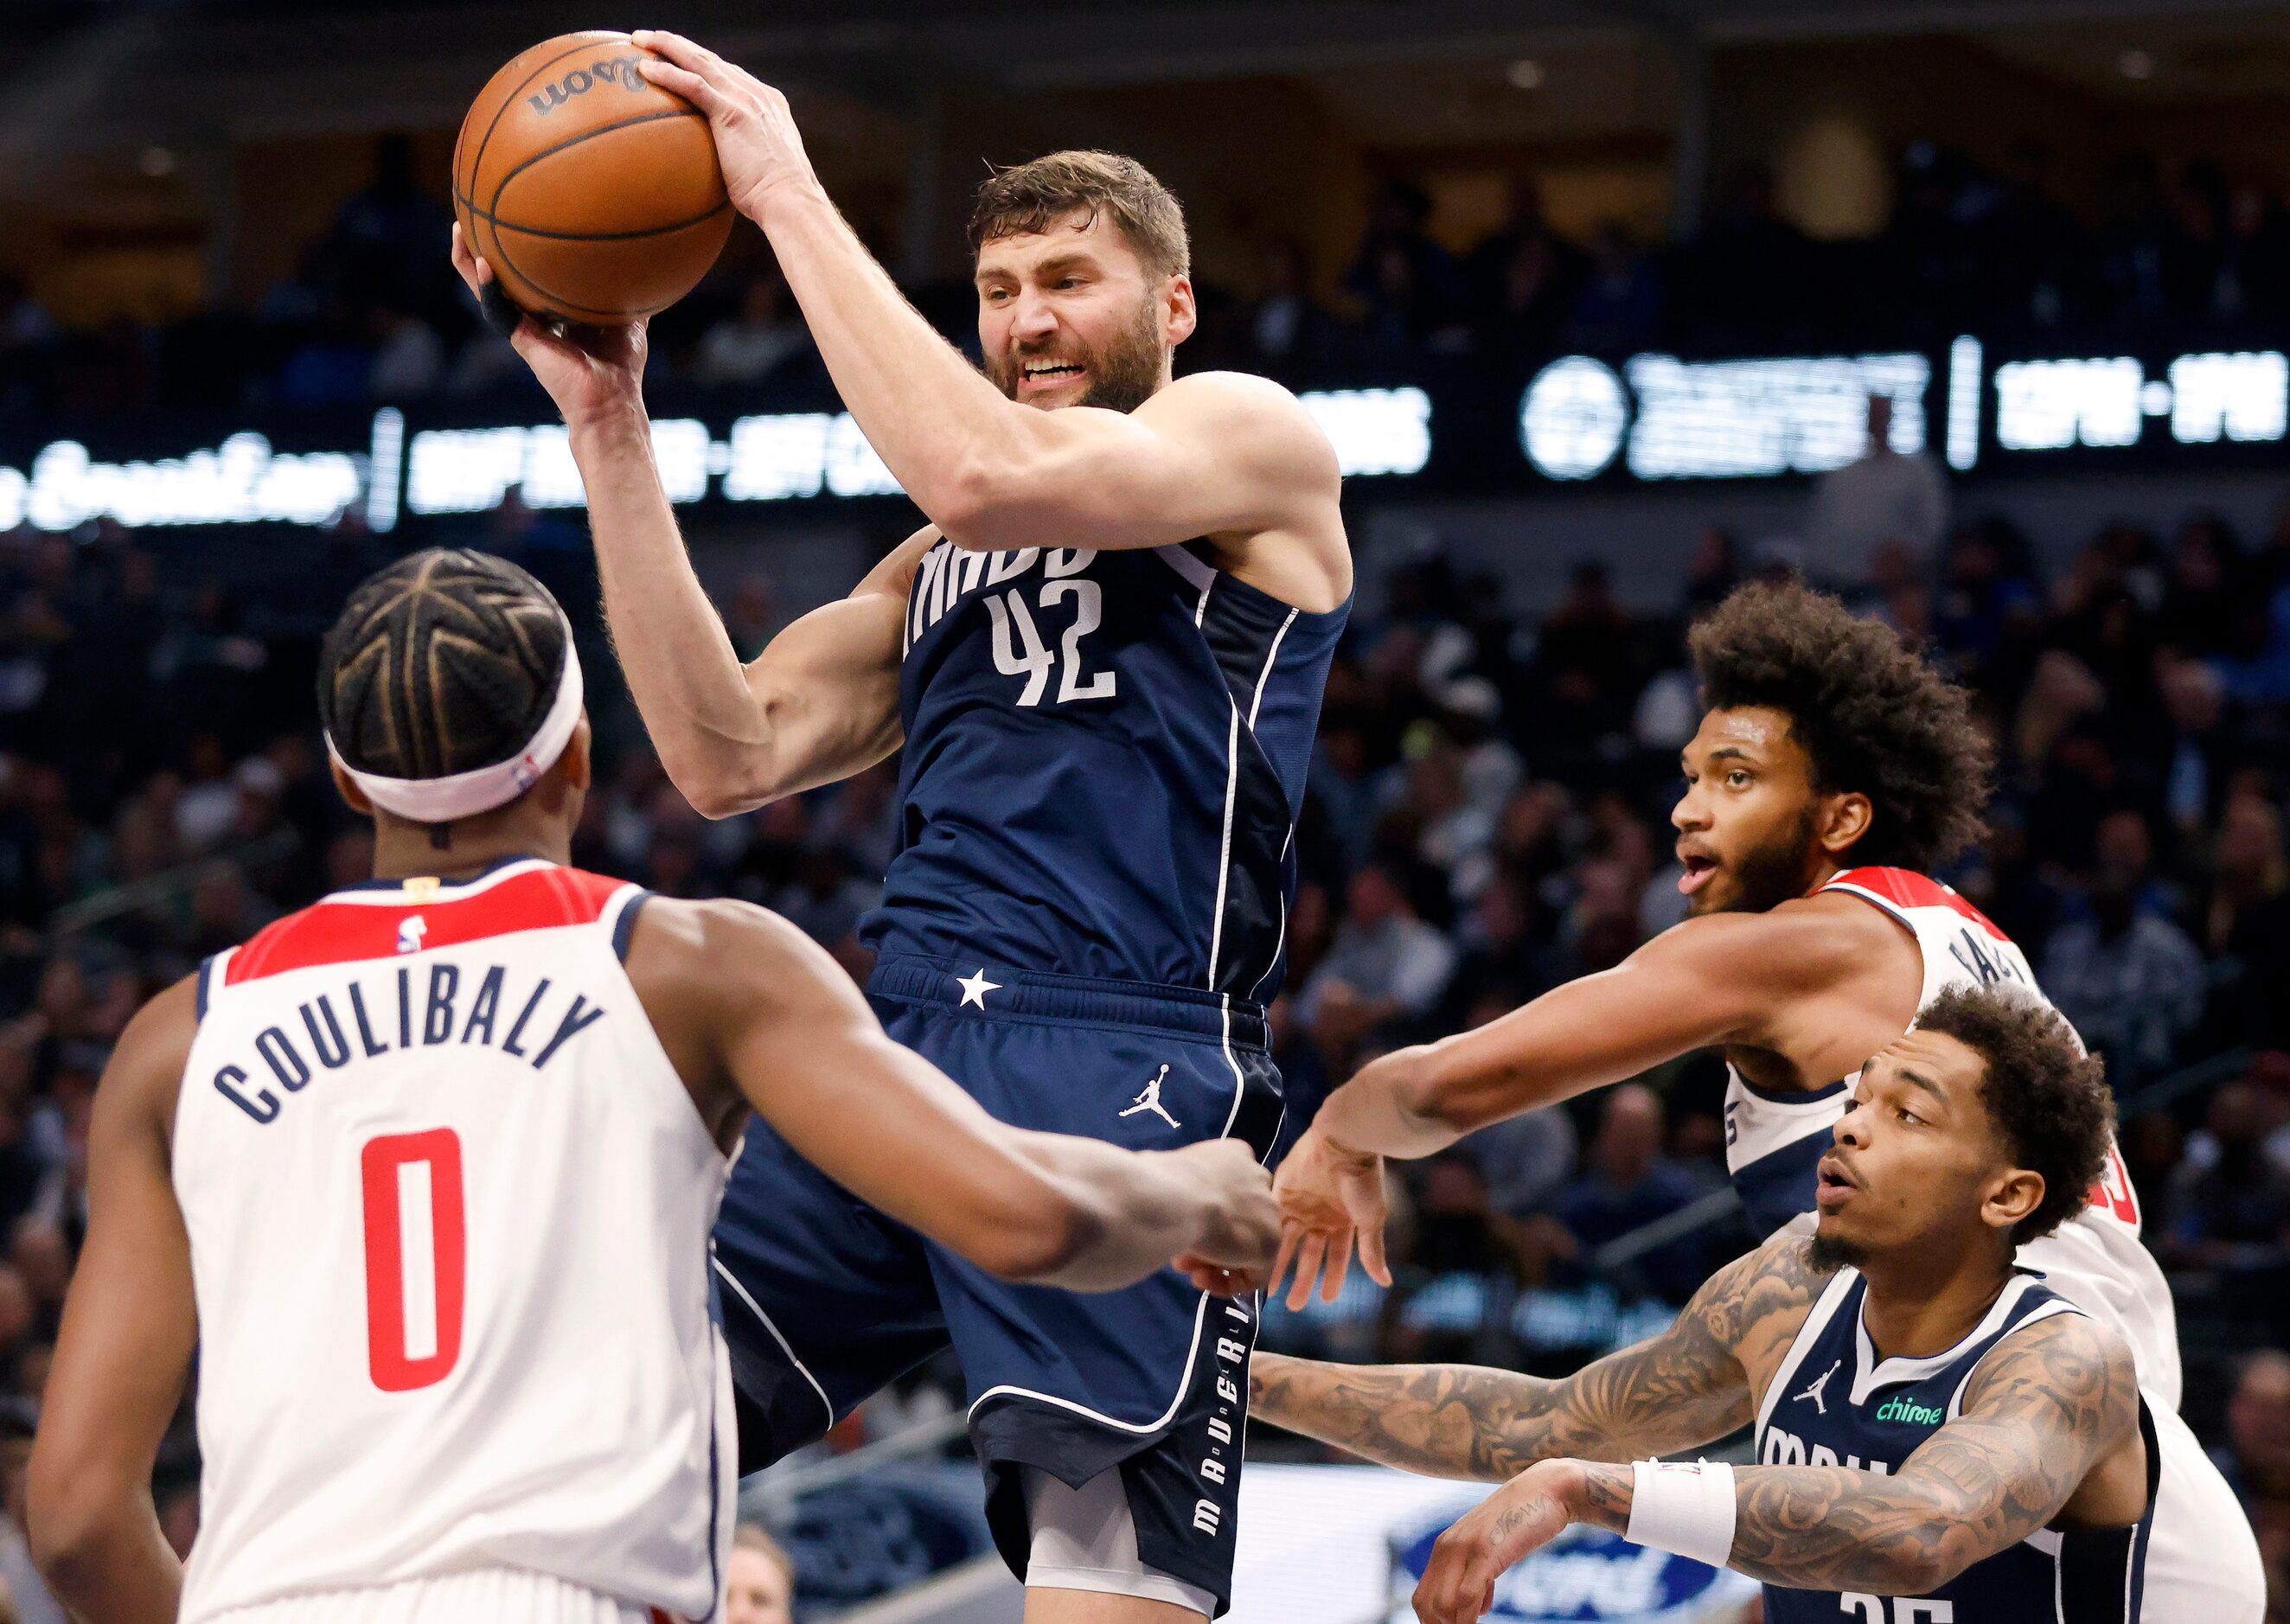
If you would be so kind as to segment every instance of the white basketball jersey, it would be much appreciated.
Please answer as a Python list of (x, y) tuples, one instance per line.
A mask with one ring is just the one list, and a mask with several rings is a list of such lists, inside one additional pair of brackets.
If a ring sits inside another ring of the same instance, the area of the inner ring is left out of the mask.
[[(2141, 1240), (2141, 1207), (2119, 1151), (2110, 1145), (2107, 1169), (2079, 1216), (2019, 1251), (2020, 1264), (2044, 1272), (2048, 1285), (2124, 1335), (2134, 1350), (2144, 1391), (2174, 1412), (2181, 1402), (2182, 1377), (2173, 1301), (2161, 1270)], [(1763, 1235), (1795, 1225), (1810, 1232), (1815, 1164), (1833, 1142), (1833, 1127), (1843, 1114), (1857, 1074), (1827, 1088), (1782, 1093), (1758, 1089), (1734, 1074), (1730, 1078), (1725, 1115), (1728, 1167), (1754, 1227)], [(2022, 951), (1970, 903), (1949, 887), (1920, 874), (1897, 868), (1865, 868), (1841, 873), (1821, 889), (1856, 896), (1889, 914), (1914, 936), (1923, 959), (1920, 1008), (1950, 987), (2014, 982), (2049, 1007)]]
[(203, 1457), (202, 1520), (180, 1617), (188, 1624), (251, 1604), (488, 1568), (535, 1572), (689, 1620), (715, 1616), (735, 1488), (728, 1364), (711, 1316), (707, 1245), (727, 1168), (653, 1032), (620, 959), (643, 893), (633, 885), (524, 860), (465, 884), (381, 882), (332, 895), (202, 966), (199, 1024), (180, 1090), (172, 1148), (172, 1178), (188, 1227), (201, 1335), (196, 1418)]

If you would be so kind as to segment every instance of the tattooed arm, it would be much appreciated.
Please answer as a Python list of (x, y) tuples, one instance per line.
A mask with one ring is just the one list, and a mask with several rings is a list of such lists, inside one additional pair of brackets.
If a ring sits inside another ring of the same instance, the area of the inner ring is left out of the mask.
[[(1962, 1410), (1888, 1476), (1842, 1467), (1753, 1466), (1735, 1471), (1737, 1518), (1730, 1567), (1771, 1584), (1802, 1589), (1910, 1596), (1929, 1594), (1966, 1569), (2043, 1529), (2074, 1501), (2078, 1521), (2103, 1526), (2132, 1524), (2145, 1508), (2146, 1469), (2132, 1357), (2122, 1340), (2080, 1315), (2060, 1315), (2032, 1326), (2003, 1342), (1974, 1376)], [(1631, 1511), (1633, 1471), (1626, 1466), (1549, 1460), (1523, 1474), (1442, 1535), (1415, 1600), (1424, 1624), (1465, 1624), (1484, 1613), (1500, 1574), (1574, 1521), (1625, 1532)]]
[(1251, 1415), (1380, 1462), (1426, 1476), (1501, 1482), (1538, 1460), (1559, 1456), (1621, 1461), (1708, 1444), (1748, 1421), (1751, 1410), (1750, 1371), (1771, 1363), (1798, 1327), (1827, 1278), (1812, 1268), (1801, 1242), (1773, 1245), (1731, 1264), (1705, 1284), (1667, 1332), (1556, 1380), (1471, 1366), (1349, 1366), (1258, 1353), (1251, 1371)]

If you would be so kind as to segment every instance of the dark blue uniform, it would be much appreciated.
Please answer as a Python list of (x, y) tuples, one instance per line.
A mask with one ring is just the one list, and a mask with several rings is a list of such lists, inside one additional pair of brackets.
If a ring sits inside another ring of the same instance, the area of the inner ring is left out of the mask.
[[(1912, 1452), (1958, 1412), (1966, 1388), (1983, 1356), (2012, 1333), (2054, 1314), (2081, 1312), (2030, 1273), (2016, 1274), (1982, 1321), (1958, 1346), (1934, 1356), (1878, 1358), (1862, 1323), (1865, 1279), (1847, 1268), (1833, 1278), (1798, 1332), (1761, 1406), (1755, 1436), (1759, 1464), (1843, 1466), (1882, 1475), (1898, 1472)], [(2046, 1530), (1977, 1563), (1926, 1597), (1902, 1597), (1765, 1588), (1766, 1624), (2137, 1624), (2160, 1460), (2159, 1446), (2142, 1401), (2140, 1422), (2148, 1444), (2148, 1512), (2134, 1527), (2110, 1530)]]
[[(1326, 672), (1348, 610), (1307, 614), (1211, 568), (1192, 549), (963, 551), (941, 541), (922, 558), (909, 603), (901, 692), (905, 738), (898, 850), (861, 936), (879, 956), (868, 992), (892, 1036), (933, 1060), (1004, 1121), (1151, 1150), (1235, 1134), (1268, 1157), (1283, 1123), (1280, 1082), (1268, 1057), (1263, 1004), (1277, 988), (1295, 868), (1293, 843)], [(1207, 1298), (1170, 1270), (1119, 1293), (1085, 1296), (1000, 1283), (854, 1200), (757, 1123), (733, 1172), (715, 1239), (749, 1470), (813, 1438), (885, 1381), (952, 1341), (970, 1384), (972, 1429), (989, 1480), (989, 1514), (1005, 1556), (1022, 1576), (1029, 1540), (1016, 1468), (1032, 1465), (1076, 1485), (1120, 1466), (1145, 1565), (1227, 1598), (1253, 1306)]]

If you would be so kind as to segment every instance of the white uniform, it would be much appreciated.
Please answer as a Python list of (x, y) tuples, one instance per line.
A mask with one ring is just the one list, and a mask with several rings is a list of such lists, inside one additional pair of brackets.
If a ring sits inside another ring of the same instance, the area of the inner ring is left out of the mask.
[(620, 960), (642, 892), (633, 886), (527, 860), (460, 884), (388, 882), (335, 894), (202, 966), (200, 1013), (175, 1117), (172, 1174), (188, 1230), (201, 1335), (197, 1399), (203, 1526), (188, 1565), (182, 1621), (497, 1620), (508, 1624), (605, 1624), (717, 1615), (735, 1485), (728, 1364), (710, 1314), (706, 1248), (727, 1168), (653, 1032)]
[[(2237, 1499), (2178, 1414), (2182, 1376), (2173, 1300), (2160, 1268), (2141, 1240), (2141, 1207), (2119, 1152), (2110, 1145), (2107, 1170), (2078, 1216), (2019, 1250), (2019, 1264), (2041, 1272), (2048, 1286), (2122, 1335), (2132, 1349), (2160, 1445), (2161, 1470), (2147, 1564), (2146, 1617), (2172, 1624), (2257, 1624), (2263, 1612), (2263, 1575), (2256, 1543)], [(1746, 1208), (1761, 1232), (1812, 1232), (1814, 1166), (1829, 1148), (1858, 1073), (1825, 1089), (1782, 1094), (1761, 1090), (1731, 1075), (1726, 1108), (1728, 1166)], [(1922, 1007), (1949, 988), (2012, 982), (2048, 1005), (2022, 951), (1970, 903), (1939, 881), (1907, 870), (1869, 867), (1840, 874), (1822, 889), (1856, 896), (1885, 911), (1913, 934), (1923, 957)]]

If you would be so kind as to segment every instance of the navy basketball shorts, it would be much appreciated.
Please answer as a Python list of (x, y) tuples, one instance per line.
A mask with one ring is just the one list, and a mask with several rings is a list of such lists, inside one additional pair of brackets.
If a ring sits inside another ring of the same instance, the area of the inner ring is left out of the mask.
[[(760, 1119), (750, 1126), (714, 1232), (715, 1270), (739, 1397), (742, 1475), (816, 1439), (871, 1393), (950, 1344), (965, 1374), (972, 1436), (988, 1483), (988, 1516), (1001, 1555), (1024, 1578), (1030, 1537), (1021, 1468), (1036, 1468), (1075, 1488), (1117, 1468), (1145, 1564), (1229, 1604), (1247, 1385), (1259, 1306), (1206, 1296), (1171, 1268), (1119, 1292), (1084, 1294), (1001, 1282), (881, 1213), (819, 1172)], [(877, 966), (868, 994), (891, 1036), (935, 1063), (1003, 1122), (1151, 1150), (1234, 1135), (1267, 1157), (1282, 1132), (1282, 1098), (1261, 1010), (1205, 992), (1077, 979), (912, 956), (888, 956)]]

